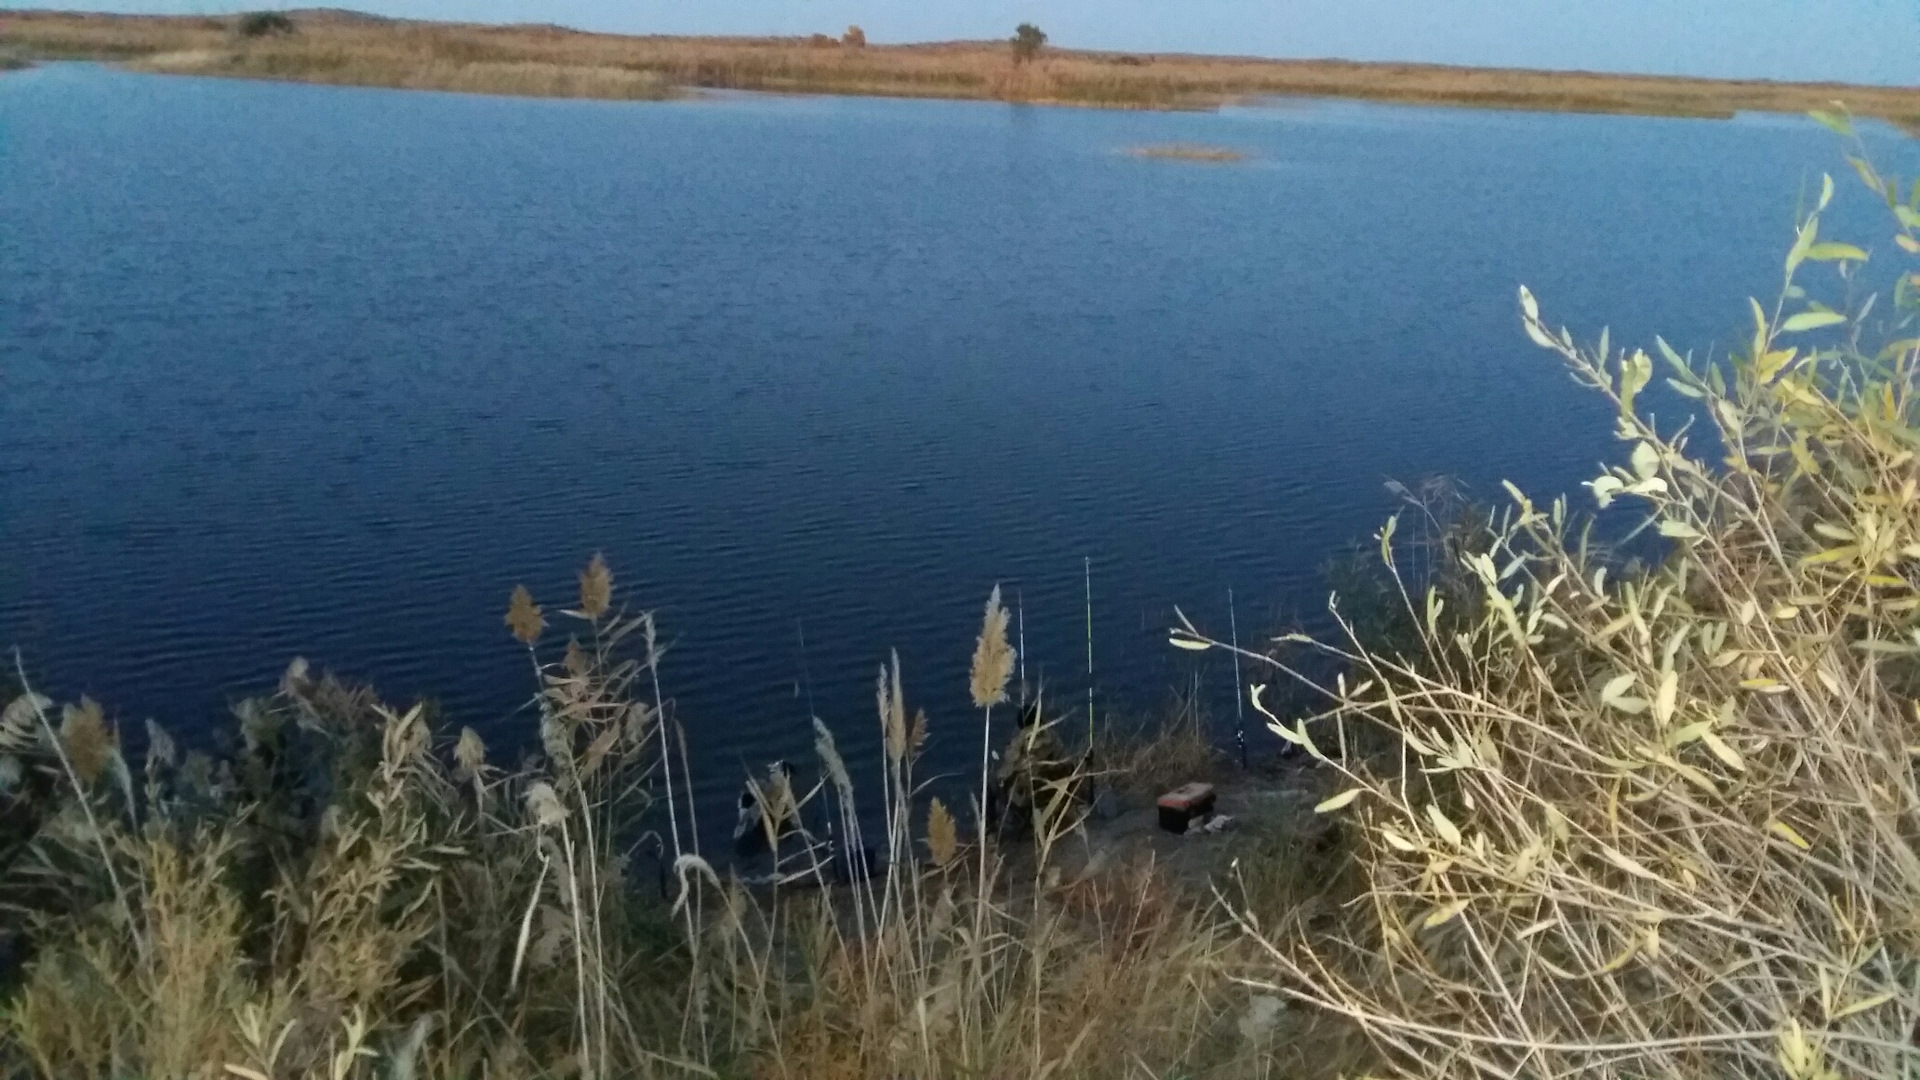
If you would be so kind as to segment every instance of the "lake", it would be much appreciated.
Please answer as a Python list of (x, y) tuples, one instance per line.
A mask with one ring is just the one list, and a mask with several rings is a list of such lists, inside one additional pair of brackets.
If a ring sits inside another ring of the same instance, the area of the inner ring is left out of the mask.
[[(1199, 671), (1218, 719), (1232, 714), (1230, 669), (1165, 646), (1173, 605), (1224, 629), (1230, 587), (1245, 637), (1325, 609), (1321, 565), (1392, 512), (1383, 481), (1453, 473), (1490, 500), (1508, 478), (1541, 497), (1571, 489), (1612, 456), (1608, 411), (1520, 332), (1514, 290), (1531, 285), (1552, 322), (1650, 348), (1653, 334), (1702, 353), (1745, 332), (1745, 296), (1773, 297), (1796, 208), (1834, 170), (1847, 206), (1826, 232), (1871, 242), (1888, 234), (1827, 131), (1794, 116), (1719, 121), (1544, 115), (1300, 102), (1203, 114), (1130, 113), (949, 102), (726, 95), (663, 103), (545, 101), (133, 75), (88, 65), (50, 65), (0, 79), (0, 644), (19, 644), (34, 678), (59, 698), (93, 694), (126, 722), (149, 716), (190, 735), (217, 721), (233, 698), (269, 688), (292, 655), (377, 684), (391, 700), (431, 693), (454, 719), (501, 739), (528, 730), (529, 669), (500, 621), (516, 582), (554, 609), (572, 602), (577, 567), (602, 550), (631, 602), (656, 609), (673, 647), (663, 669), (714, 817), (749, 763), (811, 755), (807, 702), (838, 731), (858, 777), (877, 768), (872, 673), (892, 647), (902, 654), (908, 698), (931, 712), (934, 764), (962, 769), (979, 736), (964, 686), (982, 601), (997, 581), (1022, 599), (1030, 672), (1067, 697), (1085, 694), (1083, 560), (1091, 560), (1097, 691), (1112, 709), (1150, 710)], [(1248, 156), (1234, 165), (1142, 160), (1128, 149), (1168, 141), (1227, 146)], [(1915, 172), (1910, 144), (1882, 128), (1871, 139), (1889, 166)]]

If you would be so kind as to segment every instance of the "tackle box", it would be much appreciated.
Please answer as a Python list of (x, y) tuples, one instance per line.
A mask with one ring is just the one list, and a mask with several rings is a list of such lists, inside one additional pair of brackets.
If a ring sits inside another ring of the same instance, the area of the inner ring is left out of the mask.
[(1196, 782), (1187, 784), (1161, 795), (1157, 801), (1159, 825), (1162, 829), (1176, 833), (1186, 833), (1194, 820), (1204, 821), (1212, 814), (1216, 799), (1214, 788), (1209, 784)]

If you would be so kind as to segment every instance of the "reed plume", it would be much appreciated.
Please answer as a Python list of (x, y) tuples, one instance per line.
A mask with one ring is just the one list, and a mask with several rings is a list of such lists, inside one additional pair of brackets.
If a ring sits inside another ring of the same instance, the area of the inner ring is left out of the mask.
[(908, 753), (910, 742), (905, 707), (902, 695), (898, 651), (892, 654), (891, 670), (886, 664), (881, 667), (877, 689), (879, 713), (882, 719), (884, 741), (890, 761), (897, 763)]
[(1004, 700), (1006, 687), (1012, 671), (1014, 658), (1007, 639), (1008, 613), (1001, 603), (1000, 587), (995, 584), (987, 601), (970, 673), (970, 691), (975, 706), (984, 710), (980, 790), (977, 822), (982, 852), (982, 875), (984, 879), (984, 850), (987, 827), (991, 749), (991, 708)]
[(943, 803), (935, 797), (929, 806), (927, 841), (929, 852), (935, 864), (940, 867), (945, 867), (953, 861), (957, 850), (957, 837), (954, 819)]
[(580, 610), (590, 621), (597, 620), (609, 610), (612, 590), (612, 574), (603, 556), (597, 552), (579, 576), (580, 598)]
[(82, 782), (89, 785), (95, 783), (106, 768), (114, 747), (114, 740), (105, 723), (101, 706), (90, 698), (83, 697), (77, 705), (68, 705), (62, 711), (60, 740), (66, 751), (74, 771)]
[(536, 643), (547, 624), (540, 609), (524, 585), (517, 585), (511, 595), (509, 608), (504, 620), (514, 637), (530, 647)]
[[(1007, 639), (1008, 613), (1001, 603), (1000, 586), (995, 584), (987, 601), (970, 673), (970, 690), (974, 704), (983, 710), (983, 727), (979, 798), (976, 817), (977, 843), (979, 854), (976, 888), (984, 892), (988, 879), (987, 837), (989, 832), (991, 760), (991, 712), (993, 705), (1005, 700), (1005, 689), (1013, 668), (1014, 658)], [(983, 904), (976, 903), (974, 932), (977, 939), (984, 937), (986, 917)]]
[(908, 753), (917, 754), (925, 745), (928, 735), (928, 721), (924, 708), (915, 712), (914, 720), (908, 735)]
[(978, 708), (987, 709), (1006, 700), (1006, 688), (1013, 669), (1014, 659), (1008, 640), (1008, 613), (1001, 603), (1000, 587), (995, 585), (986, 604), (982, 627), (977, 642), (970, 673), (970, 687), (973, 703)]

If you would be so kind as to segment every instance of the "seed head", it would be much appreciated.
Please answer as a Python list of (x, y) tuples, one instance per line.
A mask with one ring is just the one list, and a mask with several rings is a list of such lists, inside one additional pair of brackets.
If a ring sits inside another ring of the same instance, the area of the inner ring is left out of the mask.
[(831, 731), (817, 716), (813, 719), (816, 752), (821, 759), (842, 799), (851, 801), (853, 792), (852, 783)]
[(540, 826), (549, 826), (565, 822), (567, 814), (552, 786), (544, 781), (533, 783), (526, 793), (526, 800), (529, 811)]
[(576, 678), (583, 678), (590, 670), (590, 663), (586, 654), (581, 648), (577, 639), (570, 637), (563, 661), (564, 669), (572, 676)]
[(280, 683), (280, 690), (283, 694), (296, 695), (306, 688), (309, 682), (309, 662), (303, 657), (295, 656), (289, 663)]
[(580, 588), (580, 611), (591, 620), (597, 620), (609, 609), (611, 597), (612, 575), (602, 555), (597, 553), (579, 576)]
[(944, 867), (952, 861), (956, 853), (957, 839), (954, 819), (941, 801), (936, 797), (931, 803), (928, 822), (927, 842), (930, 853), (936, 865)]
[(504, 621), (516, 639), (529, 646), (535, 644), (546, 625), (539, 606), (535, 603), (524, 585), (517, 585), (511, 595), (509, 610)]
[(545, 753), (558, 766), (571, 760), (574, 744), (572, 729), (561, 717), (549, 714), (540, 718), (539, 733)]
[(988, 708), (1005, 700), (1005, 690), (1014, 665), (1014, 658), (1007, 639), (1008, 611), (1001, 605), (1000, 588), (995, 585), (986, 604), (982, 628), (973, 659), (970, 684), (975, 707)]
[(893, 655), (891, 668), (887, 665), (881, 666), (877, 682), (877, 704), (883, 728), (885, 747), (890, 761), (896, 763), (902, 760), (908, 750), (908, 734), (901, 682), (897, 650)]
[(454, 750), (454, 758), (457, 765), (468, 776), (477, 776), (485, 762), (485, 746), (480, 736), (471, 727), (464, 727)]
[(928, 722), (926, 712), (922, 709), (917, 711), (908, 737), (908, 748), (910, 753), (917, 753), (925, 743), (928, 736)]
[(61, 741), (75, 772), (83, 783), (92, 784), (103, 770), (112, 751), (112, 737), (105, 724), (101, 707), (90, 698), (83, 697), (79, 706), (65, 706), (60, 733)]
[(152, 769), (165, 767), (169, 768), (175, 765), (177, 758), (176, 746), (168, 733), (155, 720), (149, 719), (145, 723), (148, 739), (148, 746), (146, 758), (148, 769)]

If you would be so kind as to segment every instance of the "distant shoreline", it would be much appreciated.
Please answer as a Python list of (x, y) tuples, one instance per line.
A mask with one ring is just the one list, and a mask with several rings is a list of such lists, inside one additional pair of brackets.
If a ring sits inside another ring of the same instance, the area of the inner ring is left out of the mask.
[(1841, 101), (1852, 111), (1920, 132), (1920, 88), (1453, 67), (1421, 64), (1096, 52), (1047, 48), (1033, 62), (1018, 64), (1004, 42), (864, 46), (822, 34), (807, 38), (640, 37), (575, 31), (553, 26), (501, 26), (397, 20), (330, 9), (289, 12), (286, 24), (242, 33), (243, 17), (141, 16), (39, 11), (0, 12), (0, 49), (16, 59), (81, 59), (118, 62), (143, 71), (386, 87), (623, 100), (666, 98), (696, 88), (1000, 101), (1136, 109), (1206, 109), (1262, 97), (1311, 97), (1539, 111), (1723, 118), (1742, 111), (1801, 112)]

